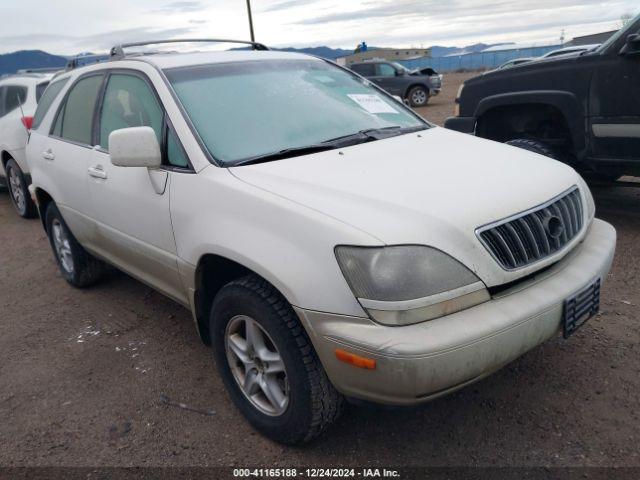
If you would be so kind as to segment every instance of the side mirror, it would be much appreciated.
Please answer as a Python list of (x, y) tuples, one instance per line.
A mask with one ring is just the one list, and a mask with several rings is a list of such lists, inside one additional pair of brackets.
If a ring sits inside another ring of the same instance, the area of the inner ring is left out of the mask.
[(631, 56), (640, 55), (640, 34), (636, 33), (637, 34), (631, 34), (627, 36), (625, 45), (620, 52), (621, 54)]
[(161, 165), (161, 156), (160, 147), (155, 132), (151, 127), (144, 126), (142, 127), (134, 127), (116, 130), (109, 135), (109, 152), (112, 164), (116, 166), (125, 167), (145, 167), (151, 169), (158, 169)]

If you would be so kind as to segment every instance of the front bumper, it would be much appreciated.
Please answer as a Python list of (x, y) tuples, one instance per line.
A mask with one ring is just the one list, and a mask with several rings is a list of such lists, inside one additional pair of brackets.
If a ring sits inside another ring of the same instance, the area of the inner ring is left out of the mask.
[[(597, 278), (604, 279), (610, 268), (615, 250), (616, 234), (613, 226), (595, 219), (582, 243), (562, 260), (543, 273), (494, 296), (490, 301), (472, 308), (434, 320), (404, 327), (389, 327), (378, 324), (367, 318), (342, 316), (296, 308), (329, 377), (337, 389), (345, 395), (373, 402), (398, 405), (418, 404), (448, 393), (483, 378), (556, 334), (560, 329), (564, 300)], [(360, 369), (338, 360), (335, 355), (336, 348), (375, 359), (377, 368), (371, 370)]]
[(445, 120), (444, 126), (445, 128), (463, 133), (471, 134), (475, 133), (476, 117), (450, 117)]

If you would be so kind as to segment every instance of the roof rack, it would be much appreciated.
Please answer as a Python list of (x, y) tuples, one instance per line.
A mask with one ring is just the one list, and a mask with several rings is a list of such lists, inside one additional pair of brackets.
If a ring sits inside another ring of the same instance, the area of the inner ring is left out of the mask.
[(265, 51), (270, 49), (268, 47), (261, 43), (240, 40), (224, 39), (173, 39), (171, 40), (159, 40), (140, 42), (127, 43), (114, 46), (111, 50), (110, 54), (112, 58), (124, 58), (126, 55), (123, 50), (130, 47), (151, 45), (179, 43), (233, 43), (249, 45), (255, 50)]

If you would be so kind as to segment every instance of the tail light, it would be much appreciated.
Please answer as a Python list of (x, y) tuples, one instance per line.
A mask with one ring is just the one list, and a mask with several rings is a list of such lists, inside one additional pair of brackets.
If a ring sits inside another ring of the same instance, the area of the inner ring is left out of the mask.
[(33, 121), (33, 117), (29, 116), (23, 116), (21, 119), (22, 122), (26, 129), (30, 131), (32, 129)]

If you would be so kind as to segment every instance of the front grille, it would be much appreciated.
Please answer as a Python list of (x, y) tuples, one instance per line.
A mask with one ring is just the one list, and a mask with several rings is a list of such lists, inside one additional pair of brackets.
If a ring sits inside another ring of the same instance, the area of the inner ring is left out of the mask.
[(578, 187), (573, 188), (548, 202), (531, 210), (481, 228), (477, 230), (477, 234), (482, 242), (502, 267), (507, 270), (513, 270), (529, 265), (547, 257), (561, 250), (574, 238), (579, 234), (583, 225), (583, 213), (581, 197)]

